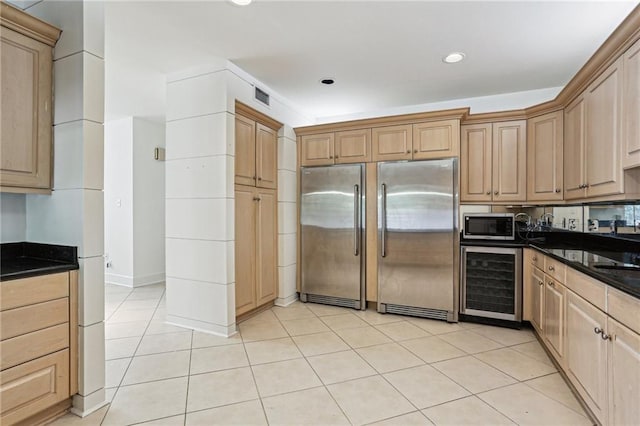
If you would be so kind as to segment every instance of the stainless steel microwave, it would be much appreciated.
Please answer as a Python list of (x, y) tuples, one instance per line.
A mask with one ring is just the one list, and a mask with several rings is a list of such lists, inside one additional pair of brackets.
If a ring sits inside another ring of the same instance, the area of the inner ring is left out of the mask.
[(463, 215), (463, 239), (488, 240), (515, 240), (515, 235), (514, 213), (467, 213)]

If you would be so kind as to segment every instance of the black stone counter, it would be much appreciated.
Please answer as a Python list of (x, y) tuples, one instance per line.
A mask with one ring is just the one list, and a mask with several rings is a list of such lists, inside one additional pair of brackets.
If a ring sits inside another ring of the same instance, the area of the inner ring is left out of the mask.
[(25, 242), (19, 242), (17, 243), (6, 243), (0, 244), (0, 281), (4, 281), (34, 276), (74, 270), (79, 268), (76, 247), (45, 244)]

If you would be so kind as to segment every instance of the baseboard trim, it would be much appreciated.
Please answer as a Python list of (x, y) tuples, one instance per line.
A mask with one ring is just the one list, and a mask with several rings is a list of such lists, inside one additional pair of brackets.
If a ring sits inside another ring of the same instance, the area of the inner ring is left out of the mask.
[(135, 277), (117, 274), (113, 274), (105, 273), (105, 283), (123, 286), (131, 288), (141, 287), (158, 283), (165, 282), (166, 277), (164, 272), (159, 273), (142, 276)]
[(274, 304), (281, 307), (286, 307), (298, 300), (298, 293), (294, 293), (294, 294), (285, 298), (276, 298)]
[(227, 326), (209, 323), (202, 321), (190, 319), (168, 314), (165, 321), (168, 324), (190, 329), (201, 332), (224, 337), (231, 337), (237, 333), (237, 328), (235, 323)]

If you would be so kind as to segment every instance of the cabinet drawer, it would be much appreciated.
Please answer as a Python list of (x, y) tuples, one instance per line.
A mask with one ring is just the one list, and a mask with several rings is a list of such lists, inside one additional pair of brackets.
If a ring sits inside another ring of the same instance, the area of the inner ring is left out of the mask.
[(607, 313), (614, 318), (635, 332), (640, 334), (640, 300), (610, 287), (608, 287), (608, 302)]
[(27, 418), (48, 407), (69, 397), (69, 351), (66, 349), (1, 372), (0, 381), (0, 424), (10, 425)]
[(65, 297), (60, 299), (34, 304), (0, 312), (0, 335), (2, 340), (39, 330), (69, 321), (69, 299)]
[(2, 353), (0, 364), (0, 369), (3, 370), (25, 362), (60, 350), (69, 347), (69, 324), (65, 323), (9, 339), (3, 340), (0, 344), (0, 353)]
[(544, 272), (551, 277), (559, 282), (564, 284), (566, 281), (566, 265), (547, 256), (544, 256)]
[(535, 250), (531, 249), (527, 249), (525, 252), (525, 261), (542, 270), (544, 266), (544, 255), (543, 255)]
[(602, 311), (606, 311), (606, 286), (597, 280), (571, 268), (567, 268), (565, 286), (570, 289), (590, 303)]
[(0, 282), (0, 311), (61, 298), (69, 296), (69, 272), (63, 273), (46, 275), (21, 279)]

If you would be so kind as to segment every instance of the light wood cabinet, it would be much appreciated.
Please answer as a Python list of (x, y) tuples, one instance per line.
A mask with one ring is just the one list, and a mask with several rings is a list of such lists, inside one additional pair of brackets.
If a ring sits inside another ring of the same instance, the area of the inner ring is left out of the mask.
[(300, 166), (313, 166), (354, 163), (367, 162), (371, 161), (371, 129), (361, 129), (359, 130), (354, 130), (320, 134), (316, 135), (305, 135), (300, 138), (300, 151), (301, 149), (300, 162)]
[(413, 124), (413, 135), (412, 139), (413, 151), (413, 160), (419, 160), (452, 157), (458, 157), (460, 152), (460, 129), (459, 120), (446, 120), (444, 121), (426, 122)]
[(235, 229), (235, 240), (236, 316), (241, 315), (275, 299), (277, 290), (277, 199), (275, 190), (257, 188), (237, 185), (235, 193), (236, 218)]
[(413, 147), (413, 132), (412, 125), (399, 125), (395, 126), (380, 127), (372, 129), (372, 159), (374, 162), (398, 160), (411, 160)]
[(628, 49), (623, 55), (622, 108), (622, 121), (623, 125), (622, 129), (623, 163), (623, 168), (630, 168), (640, 166), (640, 39)]
[(544, 310), (544, 339), (548, 342), (551, 352), (559, 363), (563, 365), (564, 349), (564, 321), (565, 289), (562, 284), (545, 275)]
[(601, 422), (605, 423), (607, 415), (607, 341), (602, 338), (608, 336), (607, 315), (571, 291), (566, 291), (566, 371), (572, 381), (576, 386), (578, 392), (594, 414)]
[(530, 322), (539, 333), (542, 333), (544, 325), (543, 319), (544, 317), (544, 294), (545, 290), (544, 283), (544, 274), (538, 269), (532, 266), (530, 274), (530, 293), (531, 298), (530, 303), (530, 309), (531, 313)]
[(3, 2), (1, 6), (2, 24), (0, 31), (1, 46), (0, 51), (0, 84), (2, 91), (0, 110), (0, 190), (8, 192), (28, 192), (49, 193), (52, 187), (52, 58), (53, 48), (61, 31)]
[(563, 197), (563, 111), (557, 111), (527, 120), (527, 201), (561, 201)]
[(608, 424), (613, 425), (636, 425), (640, 424), (640, 383), (640, 334), (626, 327), (615, 320), (609, 317), (607, 321), (607, 331), (610, 338), (608, 365), (609, 370), (608, 375)]
[(524, 201), (526, 196), (526, 121), (522, 120), (514, 121), (461, 126), (461, 202), (503, 202)]
[(66, 402), (66, 406), (55, 409), (62, 410), (71, 406), (70, 396), (77, 392), (77, 323), (77, 271), (54, 274), (0, 282), (0, 351), (2, 355), (0, 377), (0, 423), (9, 425), (21, 422), (30, 423), (30, 419), (53, 407)]
[(236, 113), (235, 124), (236, 143), (235, 166), (235, 184), (254, 185), (263, 188), (277, 188), (277, 136), (276, 131), (260, 123)]

